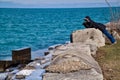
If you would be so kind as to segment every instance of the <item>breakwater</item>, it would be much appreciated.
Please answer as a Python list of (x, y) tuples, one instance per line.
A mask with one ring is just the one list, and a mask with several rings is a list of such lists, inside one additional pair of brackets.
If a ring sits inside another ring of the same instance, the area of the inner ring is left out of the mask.
[(13, 79), (33, 80), (71, 80), (71, 79), (78, 80), (103, 80), (103, 77), (101, 69), (99, 66), (99, 65), (92, 56), (92, 55), (96, 55), (96, 52), (98, 48), (104, 46), (105, 44), (105, 40), (102, 34), (99, 30), (95, 29), (83, 29), (85, 30), (80, 30), (74, 31), (71, 35), (71, 37), (72, 43), (62, 44), (64, 45), (58, 45), (49, 47), (48, 51), (44, 53), (44, 56), (39, 56), (35, 59), (23, 67), (20, 65), (14, 68), (9, 68), (8, 67), (7, 72), (1, 74), (1, 75), (5, 75), (0, 79), (5, 78), (8, 80), (11, 79), (15, 80)]

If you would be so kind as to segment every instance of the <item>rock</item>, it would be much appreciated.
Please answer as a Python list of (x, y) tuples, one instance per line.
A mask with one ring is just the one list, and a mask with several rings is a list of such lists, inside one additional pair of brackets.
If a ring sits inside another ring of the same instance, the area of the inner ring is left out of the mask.
[(69, 59), (64, 59), (64, 61), (62, 57), (62, 60), (57, 62), (56, 64), (51, 65), (46, 68), (46, 71), (52, 72), (56, 73), (55, 72), (61, 73), (65, 73), (72, 72), (80, 70), (86, 70), (91, 69), (91, 66), (90, 66), (81, 60), (80, 62), (80, 59), (73, 58)]
[(46, 71), (50, 72), (59, 73), (66, 73), (73, 72), (81, 70), (87, 70), (92, 68), (92, 67), (82, 61), (75, 61), (69, 60), (71, 61), (63, 61), (62, 63), (51, 65), (50, 66), (46, 68)]
[(24, 75), (16, 75), (16, 79), (25, 79), (26, 76)]
[(62, 44), (56, 44), (58, 45), (49, 46), (48, 50), (53, 50), (57, 47), (61, 45)]
[(120, 32), (119, 34), (120, 28), (120, 21), (116, 22), (110, 22), (105, 24), (106, 26), (108, 31), (112, 34), (115, 39), (120, 39)]
[(52, 72), (56, 72), (65, 73), (69, 72), (76, 71), (84, 69), (91, 69), (89, 68), (94, 67), (96, 70), (97, 71), (101, 73), (102, 72), (98, 64), (91, 55), (92, 49), (94, 52), (94, 50), (96, 51), (97, 50), (96, 47), (91, 45), (92, 46), (90, 50), (90, 45), (78, 43), (72, 43), (64, 45), (63, 45), (56, 48), (56, 50), (54, 50), (52, 55), (57, 57), (53, 58), (52, 63), (49, 67), (48, 65), (48, 68), (46, 68), (47, 71)]
[(34, 71), (36, 71), (34, 69), (28, 70), (29, 69), (24, 69), (22, 70), (17, 73), (16, 74), (16, 79), (25, 79), (25, 77), (29, 75)]
[(94, 53), (95, 54), (97, 50), (97, 47), (95, 43), (94, 42), (90, 43), (86, 43), (78, 42), (76, 43), (71, 43), (59, 46), (60, 47), (54, 48), (56, 49), (52, 51), (52, 55), (54, 56), (52, 60), (51, 65), (49, 65), (46, 69), (47, 73), (45, 73), (44, 77), (43, 75), (43, 80), (103, 80), (103, 77), (101, 69), (99, 65), (91, 55), (92, 54)]
[(105, 24), (107, 28), (111, 29), (114, 30), (112, 29), (116, 30), (116, 29), (120, 30), (120, 20), (117, 22), (109, 22)]
[[(49, 52), (47, 51), (45, 56), (40, 57), (35, 60), (31, 62), (27, 65), (21, 71), (17, 70), (13, 71), (8, 75), (6, 79), (10, 80), (46, 80), (103, 80), (103, 77), (101, 69), (98, 64), (95, 60), (91, 55), (94, 54), (95, 56), (98, 47), (104, 46), (105, 45), (105, 41), (103, 37), (101, 32), (99, 30), (95, 29), (87, 29), (83, 30), (79, 30), (73, 33), (72, 35), (72, 39), (73, 43), (68, 43), (63, 45), (59, 45), (50, 47)], [(44, 72), (46, 71), (42, 68), (45, 68), (47, 72), (47, 73)], [(44, 74), (43, 79), (42, 79), (42, 75)], [(86, 36), (83, 36), (84, 35)]]
[(78, 43), (79, 42), (88, 44), (86, 43), (95, 43), (97, 47), (100, 47), (105, 46), (105, 40), (103, 36), (101, 31), (97, 29), (91, 28), (86, 28), (88, 29), (78, 30), (72, 33), (71, 40), (72, 38), (72, 43)]
[(41, 67), (40, 60), (36, 60), (34, 61), (29, 63), (25, 68), (26, 69), (40, 69)]
[(97, 46), (93, 43), (94, 44), (86, 44), (90, 46), (90, 50), (92, 55), (96, 55), (97, 50), (98, 50)]
[(89, 70), (82, 70), (75, 72), (63, 74), (64, 73), (45, 73), (43, 77), (43, 80), (103, 80), (103, 78), (102, 74), (101, 74), (97, 72), (96, 71), (95, 69), (91, 69)]
[(120, 40), (120, 36), (117, 31), (113, 30), (112, 29), (111, 33), (113, 37), (117, 40)]
[(91, 55), (90, 46), (85, 44), (77, 43), (69, 43), (71, 44), (67, 44), (57, 47), (59, 48), (55, 48), (57, 49), (53, 51), (52, 54), (54, 56), (56, 56), (62, 54), (68, 50), (75, 51), (81, 51), (81, 52), (86, 54)]
[(46, 66), (50, 65), (52, 58), (52, 54), (50, 52), (48, 55), (44, 56), (44, 60), (41, 60), (40, 64), (41, 62), (41, 68), (45, 68)]
[[(29, 68), (30, 67), (34, 69), (39, 69), (43, 68), (47, 66), (51, 63), (52, 55), (52, 54), (48, 52), (50, 54), (48, 54), (44, 56), (42, 56), (38, 58), (32, 62), (31, 62), (24, 68), (26, 69), (30, 69)], [(27, 67), (28, 67), (28, 68), (27, 68)]]
[[(66, 51), (66, 50), (68, 50), (68, 49), (75, 49), (75, 50), (80, 50), (87, 53), (86, 54), (88, 54), (91, 55), (92, 53), (94, 55), (96, 54), (97, 49), (98, 49), (95, 43), (81, 43), (81, 42), (78, 42), (78, 43), (69, 43), (69, 44), (62, 45), (56, 48), (56, 50), (53, 50), (52, 54), (53, 56), (58, 55)], [(86, 52), (87, 51), (87, 52)]]

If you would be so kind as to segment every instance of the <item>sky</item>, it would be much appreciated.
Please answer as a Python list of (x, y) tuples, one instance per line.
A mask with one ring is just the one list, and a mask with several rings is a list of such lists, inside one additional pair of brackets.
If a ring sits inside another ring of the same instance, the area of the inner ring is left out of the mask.
[[(105, 7), (109, 6), (105, 3), (105, 0), (0, 0), (0, 8), (73, 8), (88, 7)], [(107, 0), (110, 2), (111, 6), (118, 6), (120, 5), (120, 1), (118, 0)]]

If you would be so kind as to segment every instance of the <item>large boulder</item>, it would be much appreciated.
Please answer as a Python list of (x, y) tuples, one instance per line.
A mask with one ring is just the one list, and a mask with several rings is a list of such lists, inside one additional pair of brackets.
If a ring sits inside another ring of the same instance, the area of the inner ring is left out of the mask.
[(93, 67), (97, 69), (95, 70), (99, 70), (97, 71), (101, 73), (101, 70), (98, 64), (95, 60), (91, 55), (92, 49), (91, 51), (92, 47), (89, 45), (78, 43), (71, 43), (69, 44), (63, 45), (56, 48), (52, 53), (53, 56), (55, 56), (52, 61), (52, 63), (59, 64), (60, 61), (61, 63), (64, 59), (65, 57), (67, 59), (68, 57), (68, 61), (70, 58), (72, 61), (72, 58), (76, 58), (78, 62), (79, 60), (81, 62), (82, 61), (88, 65), (93, 66), (91, 67), (95, 66)]
[(47, 72), (62, 73), (66, 73), (82, 70), (87, 70), (92, 68), (89, 63), (88, 65), (85, 61), (84, 62), (82, 58), (81, 60), (81, 57), (78, 52), (79, 51), (70, 50), (66, 50), (66, 51), (57, 56), (53, 59), (52, 64), (47, 67), (46, 70)]
[(103, 80), (103, 77), (101, 69), (99, 65), (92, 56), (92, 54), (96, 54), (97, 48), (105, 45), (105, 40), (102, 34), (102, 32), (96, 29), (90, 28), (91, 29), (78, 30), (72, 33), (72, 34), (71, 38), (73, 43), (66, 44), (58, 46), (51, 50), (50, 49), (50, 53), (53, 55), (53, 58), (50, 65), (47, 67), (46, 68), (46, 72), (43, 77), (43, 80)]
[(72, 33), (71, 38), (71, 42), (74, 43), (78, 43), (79, 42), (88, 44), (89, 43), (93, 43), (98, 47), (106, 46), (105, 45), (105, 38), (103, 36), (102, 32), (100, 30), (92, 28), (88, 28), (86, 29), (78, 30)]
[[(95, 60), (91, 55), (92, 50), (94, 50), (94, 47), (93, 49), (90, 45), (79, 43), (72, 43), (68, 44), (62, 45), (58, 47), (57, 47), (51, 52), (53, 56), (52, 64), (47, 67), (46, 68), (47, 73), (44, 74), (43, 79), (44, 80), (103, 80), (103, 77), (101, 69), (98, 64)], [(89, 48), (91, 47), (91, 49)]]
[(93, 69), (89, 69), (91, 70), (81, 70), (76, 72), (63, 74), (64, 73), (48, 73), (44, 74), (43, 80), (103, 80), (103, 75), (99, 73), (98, 73)]
[(85, 54), (90, 55), (91, 55), (90, 46), (90, 45), (83, 44), (79, 43), (70, 43), (68, 44), (62, 45), (58, 47), (55, 48), (55, 51), (54, 49), (52, 53), (53, 57), (55, 55), (60, 55), (64, 53), (69, 50), (74, 51), (80, 51)]

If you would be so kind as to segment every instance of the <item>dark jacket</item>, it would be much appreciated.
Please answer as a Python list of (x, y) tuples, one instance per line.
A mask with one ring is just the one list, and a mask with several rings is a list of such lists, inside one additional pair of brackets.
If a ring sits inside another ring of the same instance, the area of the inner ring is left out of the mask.
[(106, 26), (100, 23), (95, 22), (93, 21), (89, 18), (88, 17), (89, 21), (90, 22), (86, 21), (82, 24), (87, 28), (95, 28), (101, 30), (103, 32), (106, 28)]

